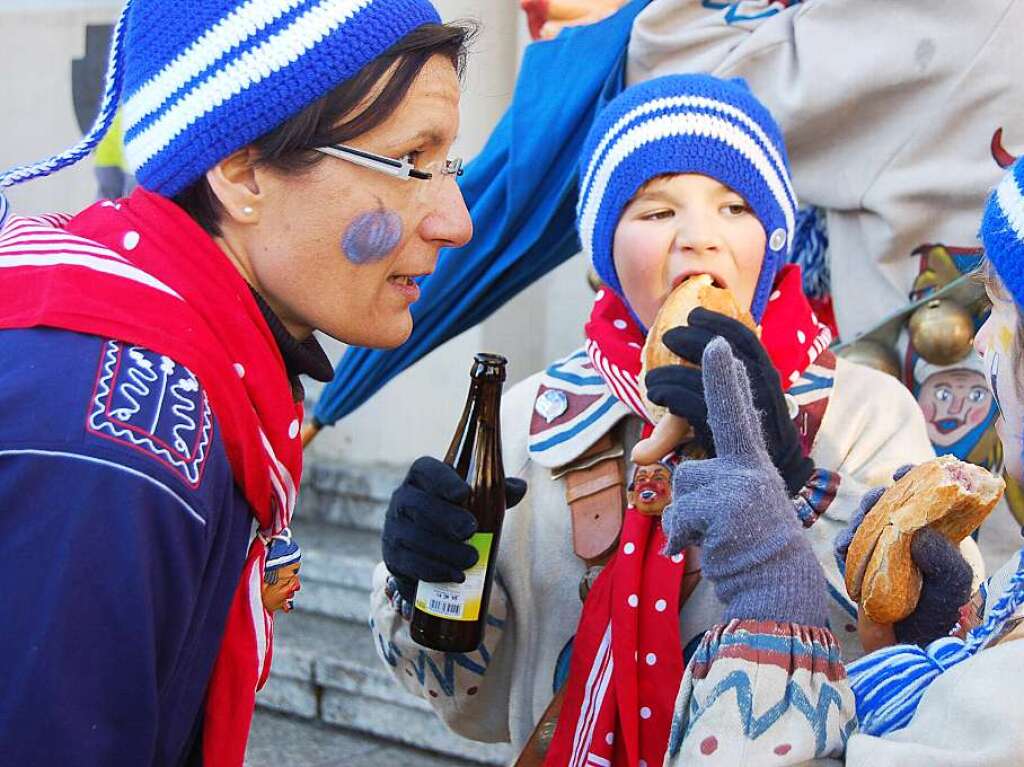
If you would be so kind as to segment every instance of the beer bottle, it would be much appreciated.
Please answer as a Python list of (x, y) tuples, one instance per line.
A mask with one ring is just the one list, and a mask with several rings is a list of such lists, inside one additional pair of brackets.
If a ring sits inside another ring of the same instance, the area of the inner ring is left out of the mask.
[(411, 637), (419, 644), (433, 649), (451, 652), (470, 652), (476, 650), (482, 640), (505, 508), (505, 480), (501, 452), (500, 423), (500, 402), (507, 360), (499, 355), (477, 353), (471, 371), (471, 383), (465, 407), (445, 459), (470, 486), (467, 508), (477, 518), (477, 530), (467, 543), (478, 550), (478, 563), (465, 572), (464, 583), (419, 583), (410, 628)]

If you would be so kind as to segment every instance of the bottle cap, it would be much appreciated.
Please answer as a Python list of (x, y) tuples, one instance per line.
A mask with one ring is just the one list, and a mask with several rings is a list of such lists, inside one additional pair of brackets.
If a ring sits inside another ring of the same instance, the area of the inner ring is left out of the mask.
[(482, 379), (504, 381), (506, 377), (506, 371), (507, 359), (501, 355), (480, 352), (474, 355), (474, 362), (471, 372), (471, 377), (475, 379)]

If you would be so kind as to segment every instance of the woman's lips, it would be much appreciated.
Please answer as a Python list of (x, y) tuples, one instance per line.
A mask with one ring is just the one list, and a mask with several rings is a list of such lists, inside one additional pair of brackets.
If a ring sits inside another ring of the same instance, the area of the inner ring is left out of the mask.
[(420, 288), (416, 282), (414, 282), (412, 277), (401, 275), (398, 275), (388, 278), (388, 283), (410, 304), (419, 299), (420, 295)]

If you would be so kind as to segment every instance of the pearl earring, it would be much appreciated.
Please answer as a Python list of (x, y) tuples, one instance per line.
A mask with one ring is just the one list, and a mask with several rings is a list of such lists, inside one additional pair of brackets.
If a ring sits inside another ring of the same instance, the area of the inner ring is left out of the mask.
[(253, 214), (254, 213), (254, 209), (250, 206), (246, 206), (244, 207), (243, 207), (242, 211), (244, 215), (249, 216)]

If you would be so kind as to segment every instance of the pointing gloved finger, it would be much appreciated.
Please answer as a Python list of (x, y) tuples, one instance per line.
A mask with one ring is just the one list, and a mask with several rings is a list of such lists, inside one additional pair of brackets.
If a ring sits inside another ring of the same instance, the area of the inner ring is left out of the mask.
[(716, 337), (704, 351), (702, 368), (706, 402), (708, 409), (708, 421), (714, 440), (716, 454), (720, 456), (751, 456), (763, 454), (768, 461), (759, 415), (754, 406), (748, 377), (744, 365), (735, 359), (727, 341)]
[(437, 459), (429, 456), (425, 456), (417, 459), (411, 466), (406, 480), (407, 484), (449, 501), (457, 505), (464, 505), (469, 498), (470, 490), (469, 486), (452, 467)]
[(465, 540), (477, 530), (477, 519), (464, 508), (453, 504), (412, 486), (406, 486), (401, 489), (398, 499), (398, 511), (401, 518), (409, 520), (418, 530), (432, 531), (449, 540)]
[(506, 508), (509, 509), (517, 505), (523, 498), (527, 491), (527, 484), (525, 480), (519, 478), (511, 477), (505, 479)]
[(715, 334), (706, 329), (686, 326), (678, 326), (667, 331), (662, 338), (662, 342), (671, 352), (695, 365), (700, 366), (704, 350), (715, 336)]

